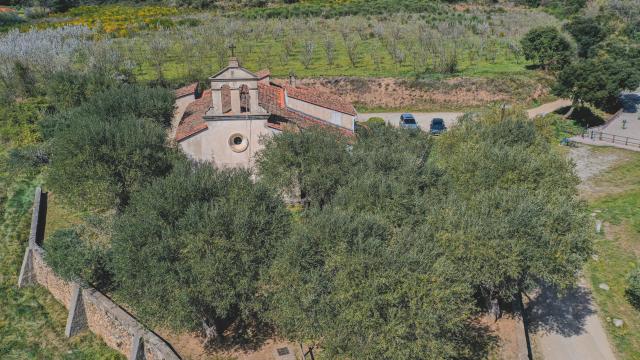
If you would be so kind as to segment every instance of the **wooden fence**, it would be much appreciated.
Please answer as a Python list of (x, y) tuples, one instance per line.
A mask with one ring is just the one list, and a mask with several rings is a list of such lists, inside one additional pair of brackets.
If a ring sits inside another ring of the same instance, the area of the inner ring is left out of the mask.
[(620, 135), (616, 135), (594, 130), (588, 130), (583, 132), (581, 136), (583, 138), (587, 138), (594, 141), (600, 141), (615, 144), (627, 146), (640, 148), (640, 139)]

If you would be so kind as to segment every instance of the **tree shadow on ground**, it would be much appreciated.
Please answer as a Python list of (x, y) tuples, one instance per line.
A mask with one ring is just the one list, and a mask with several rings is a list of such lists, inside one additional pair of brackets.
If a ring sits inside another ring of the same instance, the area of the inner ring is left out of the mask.
[(640, 106), (640, 94), (636, 93), (627, 93), (629, 94), (624, 94), (620, 96), (620, 102), (622, 106), (624, 112), (629, 113), (637, 113)]
[(499, 346), (500, 339), (491, 328), (484, 324), (478, 322), (474, 322), (469, 324), (466, 330), (466, 334), (462, 337), (466, 344), (470, 344), (471, 354), (464, 358), (473, 359), (487, 359), (494, 349)]
[(545, 332), (556, 333), (566, 337), (571, 336), (579, 335), (585, 332), (586, 319), (590, 316), (596, 313), (593, 303), (593, 299), (590, 291), (586, 288), (579, 285), (574, 288), (568, 290), (560, 296), (558, 291), (552, 287), (544, 287), (540, 291), (528, 305), (527, 310), (529, 320), (530, 332), (535, 333)]
[(525, 65), (525, 69), (530, 70), (539, 70), (543, 69), (543, 66), (540, 64), (527, 64), (529, 65)]
[[(593, 127), (602, 125), (606, 122), (602, 117), (594, 113), (590, 108), (586, 107), (576, 107), (567, 120), (572, 120), (578, 125), (585, 128)], [(563, 116), (569, 112), (572, 106), (568, 106), (557, 109), (553, 112)]]
[[(212, 341), (204, 346), (206, 351), (210, 353), (217, 353), (221, 351), (258, 351), (267, 341), (273, 337), (274, 333), (273, 328), (269, 325), (263, 322), (256, 321), (255, 323), (249, 324), (234, 324), (228, 328), (222, 341)], [(202, 336), (204, 342), (204, 334)]]

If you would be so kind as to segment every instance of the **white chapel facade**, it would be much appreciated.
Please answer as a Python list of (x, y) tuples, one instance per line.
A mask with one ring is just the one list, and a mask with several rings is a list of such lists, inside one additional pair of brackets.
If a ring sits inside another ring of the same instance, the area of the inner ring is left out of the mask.
[(204, 91), (198, 99), (195, 94), (197, 86), (192, 85), (176, 90), (177, 103), (179, 104), (175, 129), (172, 133), (177, 143), (187, 155), (196, 160), (213, 162), (217, 167), (253, 167), (256, 153), (262, 149), (261, 139), (283, 131), (288, 128), (301, 129), (311, 126), (325, 126), (333, 128), (349, 136), (353, 134), (355, 120), (357, 113), (350, 103), (343, 101), (340, 97), (310, 88), (296, 85), (295, 81), (285, 82), (271, 79), (268, 71), (252, 72), (240, 66), (237, 59), (232, 57), (227, 67), (209, 78), (210, 88)]

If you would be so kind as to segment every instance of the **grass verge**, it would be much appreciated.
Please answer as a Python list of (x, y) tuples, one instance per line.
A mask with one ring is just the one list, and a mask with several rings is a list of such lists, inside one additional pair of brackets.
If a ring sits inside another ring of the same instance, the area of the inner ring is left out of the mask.
[[(587, 274), (605, 326), (615, 349), (620, 359), (640, 359), (640, 311), (632, 306), (627, 299), (625, 294), (627, 274), (638, 265), (638, 257), (640, 253), (640, 181), (640, 153), (629, 153), (625, 161), (595, 179), (594, 185), (605, 190), (599, 197), (597, 193), (590, 201), (590, 206), (599, 218), (607, 223), (605, 233), (597, 238), (595, 246), (598, 257), (587, 265)], [(613, 319), (623, 319), (624, 325), (620, 328), (613, 326)], [(600, 283), (609, 284), (610, 290), (606, 291), (599, 288)]]
[(94, 335), (87, 331), (71, 339), (65, 338), (64, 331), (67, 314), (66, 309), (51, 296), (44, 288), (37, 286), (21, 289), (16, 288), (17, 279), (28, 238), (34, 189), (41, 181), (36, 175), (16, 176), (3, 171), (0, 175), (0, 261), (0, 358), (8, 360), (17, 359), (125, 359), (122, 355), (108, 347)]

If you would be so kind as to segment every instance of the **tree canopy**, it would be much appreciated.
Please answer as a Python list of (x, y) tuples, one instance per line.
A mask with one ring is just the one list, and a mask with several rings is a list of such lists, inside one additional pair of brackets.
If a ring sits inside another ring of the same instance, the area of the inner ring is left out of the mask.
[(495, 298), (507, 301), (542, 284), (569, 287), (575, 282), (575, 275), (591, 252), (584, 206), (577, 198), (577, 179), (573, 174), (571, 164), (551, 148), (545, 135), (521, 112), (511, 111), (502, 116), (496, 110), (467, 120), (438, 139), (435, 149), (429, 135), (385, 127), (362, 128), (352, 148), (344, 149), (348, 172), (335, 193), (325, 196), (329, 201), (321, 207), (310, 207), (302, 212), (289, 238), (281, 243), (267, 283), (272, 288), (269, 316), (285, 337), (318, 346), (331, 358), (347, 357), (404, 359), (408, 358), (477, 357), (474, 351), (483, 347), (470, 342), (473, 316), (480, 310), (476, 304)]
[(336, 131), (327, 131), (317, 127), (313, 127), (301, 132), (288, 131), (276, 137), (270, 137), (263, 140), (264, 150), (257, 156), (256, 165), (263, 181), (269, 184), (284, 195), (300, 199), (308, 205), (321, 206), (329, 200), (343, 181), (348, 170), (347, 157), (347, 139)]
[(640, 84), (640, 70), (633, 59), (619, 58), (592, 58), (578, 61), (564, 69), (558, 74), (558, 78), (553, 91), (558, 95), (572, 99), (576, 103), (588, 103), (607, 111), (615, 111), (619, 104), (620, 91), (637, 89)]
[(575, 276), (591, 251), (591, 239), (586, 231), (588, 221), (583, 205), (577, 198), (576, 186), (578, 181), (568, 160), (550, 148), (548, 141), (525, 115), (516, 111), (505, 115), (503, 121), (497, 110), (476, 121), (464, 122), (444, 136), (438, 147), (438, 160), (451, 193), (440, 212), (447, 214), (439, 223), (437, 239), (449, 248), (446, 256), (469, 276), (466, 281), (487, 297), (510, 299), (520, 291), (527, 291), (542, 284), (550, 284), (561, 288), (572, 286)]
[(436, 169), (428, 161), (432, 145), (427, 135), (420, 132), (413, 133), (387, 127), (376, 127), (363, 131), (351, 149), (342, 148), (348, 171), (344, 176), (343, 184), (322, 208), (312, 207), (305, 211), (295, 226), (291, 237), (281, 243), (268, 283), (272, 288), (270, 317), (282, 334), (288, 338), (319, 345), (328, 358), (402, 359), (470, 356), (475, 349), (468, 333), (472, 329), (469, 316), (476, 311), (470, 288), (459, 281), (453, 267), (440, 259), (441, 253), (430, 239), (416, 237), (415, 228), (424, 226), (424, 219), (432, 207), (423, 205), (438, 196)]
[(131, 202), (122, 215), (116, 218), (112, 240), (114, 272), (119, 294), (136, 309), (137, 314), (152, 323), (183, 330), (204, 330), (208, 340), (222, 340), (226, 329), (232, 327), (236, 336), (240, 336), (249, 330), (259, 326), (264, 305), (264, 289), (259, 286), (259, 281), (270, 266), (277, 243), (288, 236), (289, 215), (281, 200), (275, 196), (263, 185), (253, 183), (248, 172), (237, 170), (216, 170), (208, 164), (181, 163), (170, 175), (155, 181), (133, 195)]
[(169, 91), (138, 86), (124, 86), (111, 89), (93, 96), (80, 106), (51, 116), (44, 121), (43, 133), (52, 143), (49, 184), (52, 189), (65, 197), (75, 200), (89, 208), (107, 208), (116, 206), (122, 210), (128, 202), (131, 192), (158, 176), (162, 176), (170, 171), (173, 159), (180, 156), (167, 145), (165, 126), (173, 114), (173, 98)]
[(608, 29), (606, 29), (605, 25), (599, 22), (597, 18), (581, 17), (576, 17), (566, 24), (565, 28), (572, 36), (578, 45), (578, 56), (585, 58), (591, 56), (591, 51), (596, 45), (605, 40), (608, 35)]
[(531, 29), (522, 39), (521, 43), (524, 55), (527, 60), (534, 61), (546, 70), (559, 70), (569, 63), (573, 54), (573, 48), (567, 39), (554, 27), (550, 26)]

